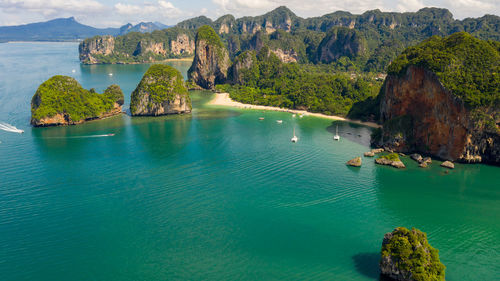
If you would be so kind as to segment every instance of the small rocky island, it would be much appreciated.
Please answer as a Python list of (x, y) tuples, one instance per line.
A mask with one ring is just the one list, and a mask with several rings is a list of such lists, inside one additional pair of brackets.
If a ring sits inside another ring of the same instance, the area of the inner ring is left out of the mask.
[(188, 76), (191, 81), (205, 89), (214, 89), (216, 84), (224, 83), (226, 81), (228, 73), (228, 69), (231, 63), (228, 52), (217, 33), (213, 29), (212, 27), (206, 25), (199, 28), (196, 35), (195, 44), (195, 54), (192, 65), (188, 71)]
[(111, 85), (101, 94), (96, 93), (94, 89), (86, 90), (73, 78), (67, 76), (57, 75), (47, 80), (39, 86), (31, 101), (31, 124), (34, 126), (52, 126), (80, 124), (86, 121), (108, 117), (122, 113), (122, 106), (124, 102), (123, 92), (118, 85)]
[(155, 116), (173, 114), (190, 113), (192, 108), (190, 98), (183, 78), (180, 72), (174, 68), (168, 65), (156, 64), (149, 67), (137, 87), (133, 92), (131, 96), (131, 100), (130, 111), (133, 116)]
[(398, 227), (393, 231), (385, 234), (382, 244), (381, 257), (379, 265), (382, 274), (392, 279), (402, 281), (438, 281), (445, 280), (445, 266), (440, 262), (439, 255), (439, 251), (431, 246), (428, 242), (426, 234), (418, 229), (412, 228), (411, 231), (403, 227)]

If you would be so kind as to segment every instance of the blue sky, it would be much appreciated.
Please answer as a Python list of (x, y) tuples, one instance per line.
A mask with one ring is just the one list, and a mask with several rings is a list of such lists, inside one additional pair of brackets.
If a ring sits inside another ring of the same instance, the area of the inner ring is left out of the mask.
[(348, 11), (354, 13), (361, 13), (367, 10), (378, 9), (385, 11), (416, 11), (423, 7), (430, 6), (446, 8), (450, 10), (456, 18), (477, 17), (487, 14), (500, 15), (500, 0), (343, 0), (204, 0), (152, 0), (148, 1), (126, 0), (0, 0), (0, 25), (14, 25), (47, 20), (60, 17), (68, 17), (73, 16), (82, 23), (99, 27), (117, 27), (129, 22), (135, 24), (141, 21), (157, 21), (167, 24), (174, 24), (185, 19), (201, 15), (205, 15), (213, 19), (225, 14), (229, 13), (239, 17), (247, 15), (259, 15), (271, 10), (276, 7), (283, 5), (287, 6), (298, 15), (303, 17), (318, 16), (339, 10)]

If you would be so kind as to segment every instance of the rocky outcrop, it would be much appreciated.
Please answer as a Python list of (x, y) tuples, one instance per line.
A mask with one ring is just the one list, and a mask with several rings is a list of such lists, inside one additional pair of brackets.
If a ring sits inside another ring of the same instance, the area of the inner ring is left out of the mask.
[(357, 157), (355, 158), (350, 160), (346, 162), (346, 165), (351, 166), (357, 167), (361, 167), (362, 163), (362, 161), (361, 157)]
[(170, 114), (191, 113), (191, 101), (182, 76), (179, 71), (172, 67), (167, 65), (156, 64), (151, 66), (146, 72), (136, 89), (132, 92), (130, 109), (133, 116), (156, 116)]
[(195, 54), (192, 65), (188, 71), (188, 76), (190, 80), (205, 89), (214, 89), (215, 85), (226, 81), (228, 73), (228, 69), (231, 63), (228, 52), (222, 43), (219, 37), (210, 26), (203, 26), (199, 28), (196, 36), (195, 47)]
[(454, 169), (454, 164), (452, 162), (448, 161), (445, 161), (439, 166), (451, 169)]
[(177, 40), (172, 40), (170, 44), (170, 52), (176, 55), (179, 55), (187, 53), (188, 54), (193, 54), (195, 49), (195, 45), (193, 40), (189, 40), (191, 39), (185, 34), (179, 34), (176, 39)]
[(391, 166), (400, 169), (406, 168), (406, 167), (399, 157), (398, 154), (394, 153), (390, 153), (392, 154), (385, 155), (375, 159), (375, 163), (377, 164)]
[(297, 52), (296, 52), (293, 50), (284, 50), (277, 48), (279, 49), (274, 50), (270, 50), (283, 62), (286, 63), (297, 62), (299, 57), (298, 56)]
[(430, 280), (441, 281), (445, 281), (445, 267), (440, 261), (438, 251), (429, 244), (427, 238), (426, 234), (417, 229), (413, 228), (411, 231), (403, 227), (398, 227), (393, 231), (385, 234), (382, 242), (381, 257), (379, 264), (380, 268), (382, 274), (394, 280), (405, 281)]
[(133, 54), (135, 56), (142, 55), (150, 53), (154, 54), (165, 55), (166, 53), (163, 43), (158, 43), (151, 41), (145, 40), (141, 40), (137, 45), (136, 49)]
[(318, 48), (317, 55), (317, 61), (325, 63), (330, 63), (343, 56), (351, 58), (367, 53), (367, 44), (365, 39), (358, 31), (344, 27), (335, 27), (328, 31), (325, 37), (321, 42)]
[(374, 140), (375, 145), (388, 147), (394, 151), (403, 152), (419, 152), (432, 155), (444, 160), (458, 161), (470, 163), (482, 162), (500, 164), (500, 135), (482, 130), (478, 130), (471, 118), (471, 113), (462, 100), (445, 88), (434, 73), (421, 67), (409, 66), (404, 73), (398, 75), (392, 74), (387, 76), (381, 92), (382, 97), (380, 106), (381, 122), (384, 124), (380, 138)]
[(123, 93), (118, 85), (112, 85), (106, 89), (103, 94), (96, 93), (93, 89), (89, 90), (84, 89), (76, 80), (71, 77), (56, 75), (40, 85), (33, 97), (31, 103), (31, 124), (36, 127), (49, 126), (74, 125), (83, 123), (90, 120), (101, 119), (122, 113), (122, 106), (124, 102)]
[(252, 70), (252, 69), (257, 67), (257, 59), (255, 51), (245, 51), (236, 57), (234, 61), (229, 70), (228, 81), (232, 84), (244, 84), (245, 80), (245, 74)]
[(79, 57), (81, 62), (89, 64), (94, 64), (99, 62), (95, 55), (110, 55), (114, 50), (114, 46), (115, 42), (114, 37), (109, 35), (110, 36), (98, 36), (88, 39), (84, 40), (79, 46)]

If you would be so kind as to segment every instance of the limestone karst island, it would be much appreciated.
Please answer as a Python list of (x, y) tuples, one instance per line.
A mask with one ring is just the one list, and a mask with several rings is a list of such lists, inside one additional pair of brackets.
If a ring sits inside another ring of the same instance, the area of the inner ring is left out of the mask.
[(37, 4), (32, 1), (0, 3), (0, 227), (0, 280), (335, 280), (460, 281), (497, 280), (500, 245), (500, 27), (500, 4), (493, 1), (424, 4), (394, 0), (388, 2), (288, 1), (286, 8), (275, 1), (91, 1)]

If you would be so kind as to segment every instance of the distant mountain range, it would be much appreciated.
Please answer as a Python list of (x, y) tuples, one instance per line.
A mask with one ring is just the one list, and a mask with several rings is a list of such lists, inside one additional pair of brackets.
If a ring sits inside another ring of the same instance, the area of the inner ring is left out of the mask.
[(74, 17), (68, 18), (60, 18), (48, 21), (15, 26), (0, 26), (0, 42), (17, 41), (72, 41), (92, 37), (98, 35), (114, 35), (112, 36), (123, 35), (132, 32), (150, 32), (171, 27), (158, 22), (142, 22), (136, 25), (127, 24), (119, 28), (97, 28), (82, 24), (76, 21)]

